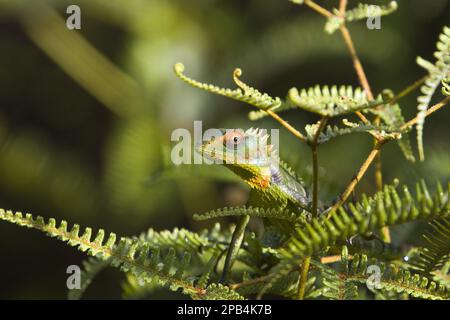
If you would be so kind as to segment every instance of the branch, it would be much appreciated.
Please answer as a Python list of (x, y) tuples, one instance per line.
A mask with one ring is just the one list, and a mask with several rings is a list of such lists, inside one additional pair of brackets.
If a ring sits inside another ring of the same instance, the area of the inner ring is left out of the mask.
[(306, 5), (315, 11), (327, 18), (333, 16), (333, 14), (329, 11), (321, 6), (315, 3), (314, 1), (310, 0), (306, 0), (304, 1), (305, 5)]
[[(449, 102), (450, 102), (450, 96), (449, 96), (445, 98), (438, 103), (429, 108), (426, 112), (425, 117), (427, 117), (444, 106)], [(400, 127), (401, 130), (406, 130), (410, 127), (414, 125), (418, 122), (419, 118), (419, 116), (416, 116), (416, 117), (410, 120)]]
[(358, 182), (359, 182), (366, 172), (380, 151), (381, 146), (383, 145), (386, 140), (379, 140), (371, 151), (366, 159), (361, 166), (357, 173), (352, 180), (338, 200), (335, 205), (333, 205), (331, 210), (327, 217), (328, 218), (330, 217), (330, 213), (337, 210), (347, 199), (350, 196)]
[(283, 119), (277, 114), (271, 110), (266, 110), (264, 111), (268, 114), (282, 125), (295, 136), (304, 142), (307, 142), (307, 138), (301, 133), (296, 129), (289, 124), (288, 122)]

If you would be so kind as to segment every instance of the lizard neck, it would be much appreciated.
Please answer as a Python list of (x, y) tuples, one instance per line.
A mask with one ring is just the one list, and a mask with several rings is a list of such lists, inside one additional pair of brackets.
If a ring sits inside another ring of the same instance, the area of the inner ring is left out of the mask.
[(288, 198), (298, 205), (301, 208), (308, 208), (311, 201), (304, 187), (297, 177), (290, 172), (279, 163), (273, 163), (270, 168), (271, 179), (271, 183), (279, 188), (286, 196)]
[(310, 201), (305, 189), (297, 177), (290, 172), (279, 163), (273, 161), (271, 164), (266, 166), (246, 165), (224, 165), (227, 167), (241, 178), (255, 191), (261, 193), (261, 198), (267, 198), (267, 202), (273, 206), (275, 206), (274, 201), (279, 201), (292, 204), (299, 209), (305, 209), (309, 207)]

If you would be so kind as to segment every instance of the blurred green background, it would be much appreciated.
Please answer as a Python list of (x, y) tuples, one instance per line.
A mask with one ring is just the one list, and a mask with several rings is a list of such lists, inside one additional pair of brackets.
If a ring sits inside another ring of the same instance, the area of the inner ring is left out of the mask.
[[(176, 128), (193, 129), (193, 120), (202, 120), (204, 130), (211, 127), (244, 128), (255, 126), (270, 129), (280, 126), (270, 118), (252, 124), (247, 117), (249, 106), (188, 87), (174, 76), (171, 66), (179, 61), (186, 65), (186, 73), (197, 79), (232, 88), (231, 72), (236, 67), (242, 67), (246, 82), (274, 96), (284, 97), (291, 86), (306, 87), (318, 84), (358, 84), (347, 50), (338, 31), (332, 36), (323, 33), (324, 19), (305, 7), (292, 4), (286, 0), (169, 0), (122, 0), (46, 1), (0, 0), (0, 207), (69, 221), (126, 235), (138, 234), (150, 227), (157, 229), (183, 227), (196, 230), (209, 226), (192, 221), (192, 214), (223, 206), (243, 204), (247, 189), (222, 167), (184, 166), (175, 169), (170, 163), (171, 133)], [(450, 20), (450, 0), (400, 0), (397, 12), (381, 20), (381, 30), (368, 30), (364, 22), (352, 23), (350, 29), (374, 93), (388, 87), (397, 92), (425, 74), (415, 63), (416, 55), (431, 60), (438, 34)], [(0, 222), (0, 298), (66, 298), (66, 266), (80, 263), (85, 258), (83, 254), (39, 233)], [(421, 177), (431, 182), (446, 182), (450, 179), (449, 112), (444, 109), (427, 120), (425, 126), (426, 162), (412, 164), (405, 160), (395, 143), (388, 144), (382, 153), (385, 182), (390, 182), (397, 176), (402, 183), (413, 184)], [(321, 196), (328, 203), (343, 189), (371, 148), (372, 141), (368, 135), (359, 134), (338, 138), (318, 149), (322, 181)], [(310, 151), (282, 128), (280, 153), (308, 182), (311, 169)], [(121, 294), (120, 282), (124, 277), (118, 270), (108, 270), (100, 275), (86, 294), (86, 298), (119, 298)], [(66, 9), (72, 3), (81, 7), (81, 30), (71, 32), (65, 27)], [(316, 116), (299, 111), (285, 114), (289, 122), (300, 128), (318, 120)], [(415, 115), (417, 91), (399, 102), (407, 119)], [(358, 191), (373, 192), (373, 172), (359, 184)], [(411, 227), (408, 231), (393, 235), (397, 239), (413, 239)], [(337, 1), (317, 1), (326, 7), (337, 6)], [(157, 291), (151, 298), (170, 297), (165, 291)], [(349, 1), (349, 7), (355, 6), (357, 1)], [(388, 1), (373, 1), (374, 4), (384, 4)]]

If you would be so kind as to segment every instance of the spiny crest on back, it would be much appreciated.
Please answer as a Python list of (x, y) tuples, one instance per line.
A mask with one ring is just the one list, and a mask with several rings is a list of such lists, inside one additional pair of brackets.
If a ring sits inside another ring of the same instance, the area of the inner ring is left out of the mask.
[(245, 135), (249, 137), (253, 137), (258, 143), (262, 145), (266, 145), (267, 151), (269, 156), (275, 159), (278, 159), (277, 149), (275, 145), (273, 144), (273, 140), (271, 140), (271, 144), (267, 144), (269, 139), (270, 135), (268, 134), (266, 129), (255, 128), (251, 127), (245, 131)]

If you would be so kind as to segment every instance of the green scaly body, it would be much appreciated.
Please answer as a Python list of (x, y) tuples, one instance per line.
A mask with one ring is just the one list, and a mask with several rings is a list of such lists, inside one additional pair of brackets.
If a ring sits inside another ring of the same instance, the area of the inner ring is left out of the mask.
[[(309, 211), (310, 199), (302, 183), (290, 169), (279, 160), (271, 145), (263, 146), (265, 152), (257, 153), (253, 149), (261, 147), (260, 143), (267, 141), (268, 137), (258, 130), (250, 129), (245, 132), (234, 131), (228, 132), (222, 136), (202, 145), (199, 150), (211, 160), (223, 160), (223, 165), (235, 173), (249, 185), (251, 189), (250, 197), (247, 203), (248, 206), (263, 208), (276, 208), (280, 210), (288, 210), (300, 214), (306, 210)], [(242, 216), (233, 233), (230, 245), (227, 253), (222, 276), (222, 282), (228, 282), (229, 273), (238, 253), (244, 238), (245, 230), (250, 218), (249, 216)], [(290, 224), (276, 223), (265, 219), (265, 229), (281, 229), (292, 228)], [(236, 156), (232, 161), (227, 161), (226, 152), (230, 152)], [(242, 159), (235, 153), (242, 149)]]

